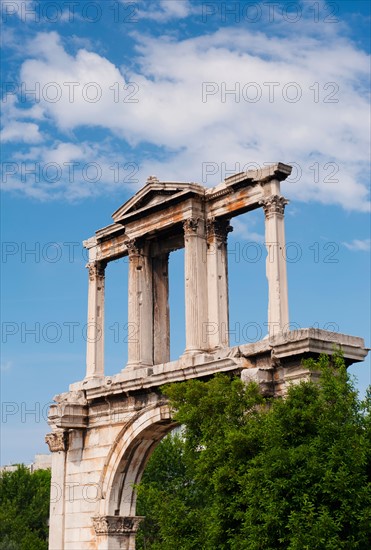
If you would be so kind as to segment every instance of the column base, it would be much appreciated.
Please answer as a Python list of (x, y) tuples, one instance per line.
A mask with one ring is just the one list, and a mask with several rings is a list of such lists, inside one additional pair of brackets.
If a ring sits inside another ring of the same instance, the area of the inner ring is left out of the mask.
[(122, 370), (122, 371), (133, 370), (137, 370), (145, 368), (152, 368), (153, 366), (153, 364), (147, 363), (129, 363), (125, 365), (125, 366)]
[(186, 356), (187, 357), (202, 354), (207, 354), (213, 351), (214, 350), (208, 349), (193, 349), (187, 350), (187, 349), (183, 352), (182, 357)]

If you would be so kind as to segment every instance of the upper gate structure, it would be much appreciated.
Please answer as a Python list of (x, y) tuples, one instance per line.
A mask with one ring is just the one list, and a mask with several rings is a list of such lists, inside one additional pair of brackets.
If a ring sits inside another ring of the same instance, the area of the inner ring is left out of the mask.
[[(164, 383), (206, 378), (220, 372), (227, 372), (258, 383), (266, 396), (283, 396), (288, 385), (309, 377), (310, 373), (301, 364), (303, 358), (324, 353), (332, 354), (335, 347), (341, 347), (347, 364), (363, 360), (367, 354), (363, 339), (313, 328), (290, 331), (285, 253), (284, 210), (288, 201), (280, 194), (280, 182), (290, 175), (292, 167), (279, 163), (259, 170), (237, 173), (210, 190), (196, 183), (161, 182), (155, 177), (148, 178), (146, 185), (112, 215), (114, 223), (98, 231), (83, 244), (89, 250), (88, 335), (85, 379), (71, 385), (69, 391), (55, 397), (49, 413), (49, 423), (52, 429), (46, 440), (52, 453), (52, 486), (49, 549), (54, 550), (135, 550), (135, 535), (141, 518), (136, 515), (136, 486), (155, 446), (176, 425), (160, 388)], [(267, 255), (266, 270), (268, 285), (268, 337), (256, 343), (229, 347), (229, 337), (227, 240), (231, 218), (260, 207), (264, 208)], [(124, 256), (129, 256), (128, 343), (128, 364), (115, 376), (104, 376), (104, 304), (105, 270), (107, 263)], [(181, 248), (185, 249), (185, 327), (186, 345), (183, 355), (170, 363), (170, 333), (168, 259), (171, 252)]]

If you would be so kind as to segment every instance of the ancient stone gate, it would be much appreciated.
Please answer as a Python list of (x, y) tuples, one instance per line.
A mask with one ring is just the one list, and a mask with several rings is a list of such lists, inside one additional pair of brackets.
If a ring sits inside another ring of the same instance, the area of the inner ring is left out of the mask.
[[(334, 345), (341, 346), (348, 364), (363, 360), (367, 353), (361, 338), (314, 329), (289, 330), (286, 264), (283, 252), (285, 246), (284, 209), (287, 202), (280, 192), (280, 182), (292, 172), (289, 166), (279, 163), (260, 170), (237, 173), (210, 190), (194, 183), (160, 182), (154, 176), (148, 179), (147, 184), (113, 214), (114, 223), (100, 230), (83, 244), (89, 249), (88, 334), (86, 378), (70, 386), (70, 391), (56, 396), (50, 409), (49, 422), (52, 429), (46, 440), (52, 453), (52, 486), (49, 549), (54, 550), (82, 550), (135, 549), (135, 533), (141, 519), (136, 514), (136, 495), (133, 485), (139, 482), (147, 462), (155, 446), (174, 426), (166, 400), (158, 390), (164, 383), (209, 377), (218, 372), (229, 372), (257, 381), (266, 395), (283, 395), (288, 383), (294, 383), (310, 375), (301, 365), (302, 358), (323, 353), (333, 354)], [(227, 241), (231, 218), (259, 207), (264, 208), (267, 252), (266, 269), (269, 295), (268, 318), (269, 336), (256, 343), (229, 347), (228, 332), (228, 286)], [(128, 362), (125, 368), (115, 376), (104, 376), (104, 293), (105, 269), (107, 262), (129, 255)], [(170, 362), (168, 259), (170, 251), (185, 247), (185, 289), (186, 348), (179, 360)]]

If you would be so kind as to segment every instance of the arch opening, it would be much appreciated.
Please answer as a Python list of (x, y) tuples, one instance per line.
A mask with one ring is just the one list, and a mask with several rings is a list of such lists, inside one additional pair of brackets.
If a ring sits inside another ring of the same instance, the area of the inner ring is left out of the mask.
[(134, 486), (139, 483), (147, 463), (154, 449), (163, 438), (178, 425), (171, 417), (170, 409), (165, 400), (163, 400), (153, 405), (148, 406), (135, 415), (129, 423), (124, 426), (116, 438), (112, 447), (101, 475), (102, 498), (100, 510), (100, 514), (112, 516), (123, 515), (128, 516), (135, 513), (136, 507), (136, 494)]
[(149, 405), (136, 414), (129, 423), (125, 425), (115, 439), (101, 475), (102, 498), (99, 507), (99, 515), (93, 519), (99, 550), (110, 550), (119, 548), (125, 550), (135, 550), (135, 539), (141, 518), (136, 515), (136, 508), (137, 494), (136, 487), (140, 482), (149, 459), (159, 442), (178, 425), (171, 417), (170, 410), (165, 400), (161, 400), (154, 404)]
[(135, 488), (140, 482), (148, 461), (154, 450), (164, 437), (178, 425), (170, 420), (158, 422), (144, 429), (125, 451), (119, 464), (117, 472), (113, 480), (113, 484), (111, 488), (109, 507), (109, 515), (122, 516), (136, 516), (136, 509), (137, 493)]

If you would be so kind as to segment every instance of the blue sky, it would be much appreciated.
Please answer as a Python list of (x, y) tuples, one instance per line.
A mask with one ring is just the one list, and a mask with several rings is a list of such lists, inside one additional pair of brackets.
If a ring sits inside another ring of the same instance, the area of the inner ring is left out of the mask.
[[(53, 396), (67, 390), (70, 383), (84, 378), (87, 292), (86, 256), (80, 243), (111, 222), (111, 214), (145, 183), (151, 173), (161, 180), (194, 181), (212, 187), (234, 172), (279, 161), (294, 165), (293, 174), (281, 188), (290, 203), (286, 209), (286, 241), (290, 243), (288, 269), (290, 316), (293, 327), (313, 326), (364, 337), (370, 346), (370, 300), (369, 131), (370, 5), (368, 1), (313, 2), (195, 2), (186, 0), (126, 1), (1, 1), (3, 30), (2, 101), (2, 353), (1, 357), (2, 407), (2, 462), (31, 461), (35, 453), (48, 451), (43, 441), (47, 407)], [(263, 212), (257, 211), (234, 220), (229, 251), (231, 344), (257, 340), (266, 334), (267, 293), (266, 289)], [(123, 260), (108, 265), (106, 281), (106, 373), (112, 374), (122, 369), (126, 362), (127, 262)], [(172, 340), (172, 359), (184, 351), (183, 255), (180, 250), (172, 255), (170, 266)], [(350, 369), (362, 394), (371, 381), (369, 360)]]

